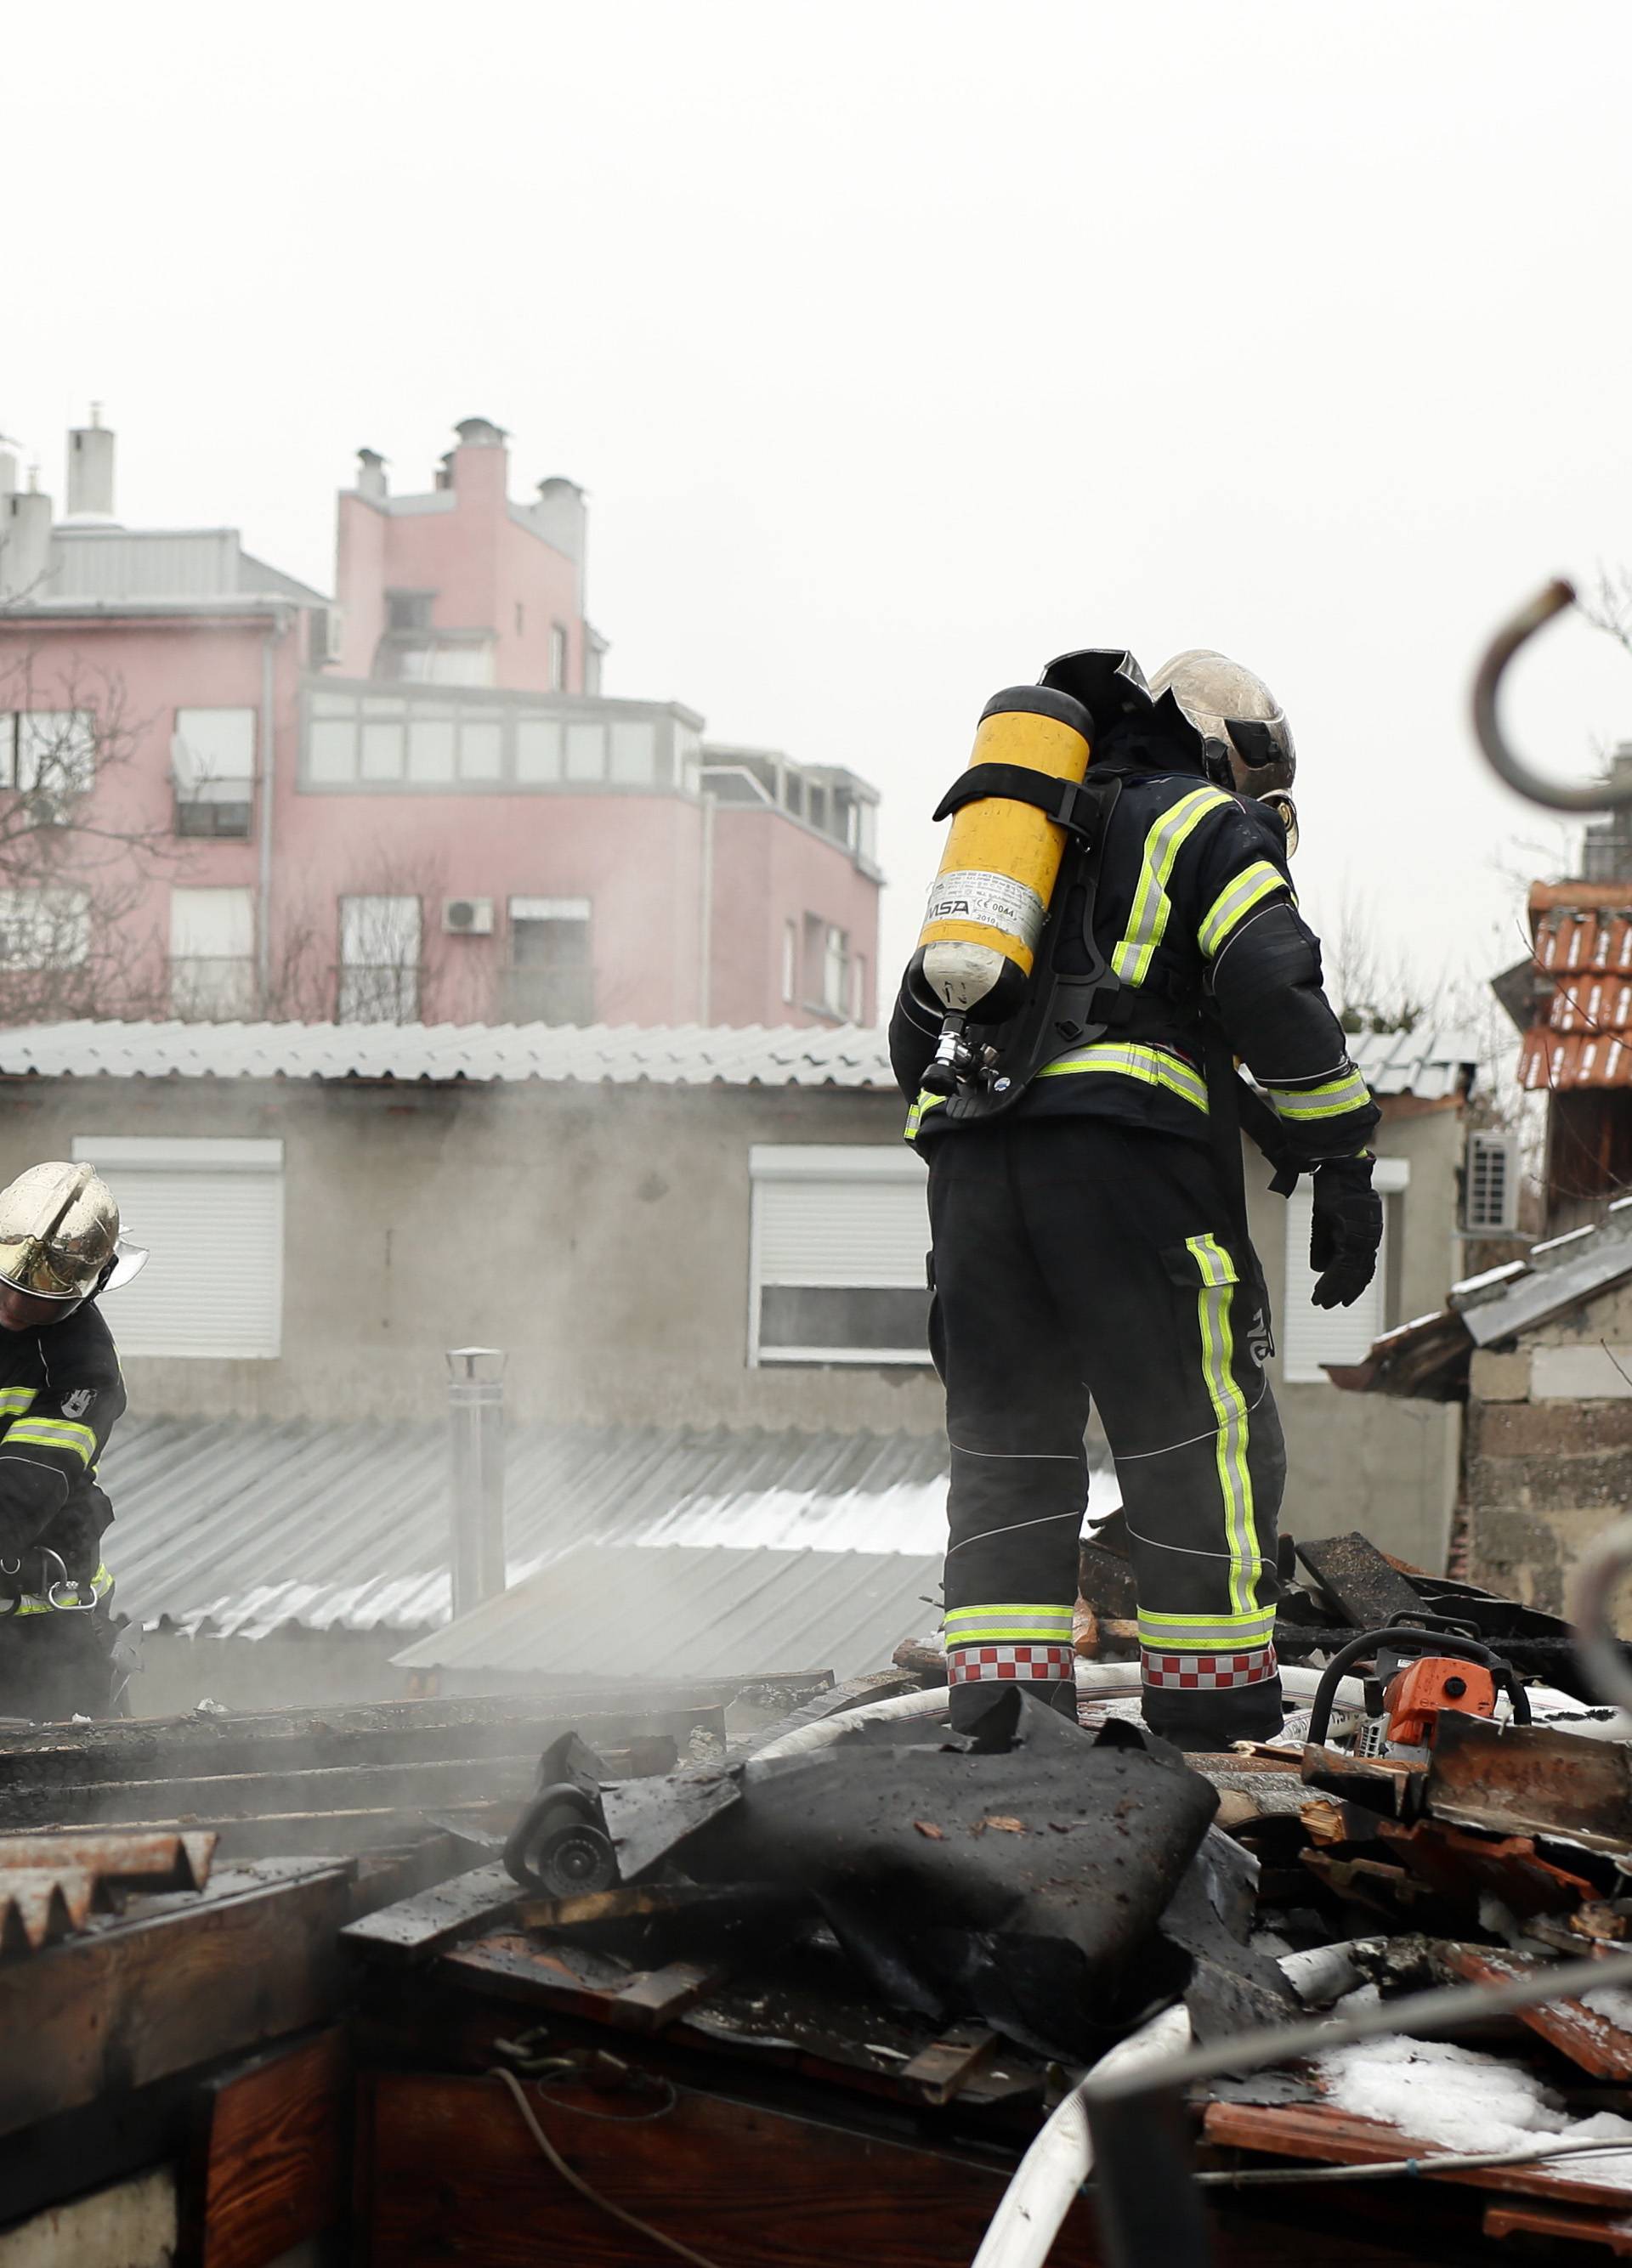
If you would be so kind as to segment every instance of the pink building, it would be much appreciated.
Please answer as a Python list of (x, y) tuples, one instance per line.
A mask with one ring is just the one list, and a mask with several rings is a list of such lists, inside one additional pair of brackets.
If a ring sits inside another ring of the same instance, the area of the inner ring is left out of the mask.
[(10, 987), (12, 1012), (398, 1020), (797, 1024), (875, 1020), (878, 893), (873, 788), (847, 770), (705, 743), (702, 716), (679, 704), (603, 696), (601, 639), (584, 615), (587, 511), (573, 482), (547, 479), (528, 504), (510, 499), (506, 436), (485, 420), (465, 421), (428, 494), (391, 495), (381, 459), (362, 451), (358, 487), (339, 497), (336, 601), (245, 554), (236, 531), (126, 530), (114, 519), (114, 436), (97, 423), (70, 434), (67, 515), (56, 520), (48, 495), (17, 487), (15, 455), (0, 442), (0, 780), (39, 821), (12, 858), (0, 828), (0, 999)]

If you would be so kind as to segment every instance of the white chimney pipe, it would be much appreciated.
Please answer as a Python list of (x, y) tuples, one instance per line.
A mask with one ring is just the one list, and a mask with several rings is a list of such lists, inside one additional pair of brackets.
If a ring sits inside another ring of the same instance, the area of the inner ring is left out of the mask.
[(0, 600), (26, 600), (39, 596), (49, 567), (53, 514), (51, 498), (34, 486), (33, 473), (27, 490), (16, 490), (0, 498)]
[(67, 517), (112, 519), (114, 510), (114, 433), (100, 424), (100, 404), (92, 404), (92, 423), (86, 428), (71, 429), (69, 434)]
[(469, 1347), (448, 1351), (451, 1466), (451, 1550), (452, 1613), (456, 1618), (506, 1588), (504, 1438), (504, 1353), (490, 1348)]

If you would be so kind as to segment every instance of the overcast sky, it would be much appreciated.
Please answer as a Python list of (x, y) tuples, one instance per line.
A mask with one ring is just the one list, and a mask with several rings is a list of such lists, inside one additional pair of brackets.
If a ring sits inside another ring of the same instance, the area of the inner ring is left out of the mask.
[[(591, 492), (590, 614), (612, 641), (606, 690), (690, 703), (716, 735), (853, 767), (882, 789), (886, 961), (905, 958), (937, 851), (927, 813), (964, 762), (983, 701), (1069, 644), (1131, 644), (1148, 669), (1189, 644), (1218, 644), (1268, 677), (1300, 745), (1305, 902), (1329, 925), (1346, 888), (1423, 972), (1499, 966), (1519, 953), (1511, 843), (1551, 829), (1485, 778), (1465, 724), (1466, 684), (1483, 636), (1540, 579), (1632, 560), (1632, 298), (1626, 284), (1632, 11), (1618, 0), (581, 0), (481, 7), (90, 4), (14, 11), (6, 29), (4, 323), (0, 416), (61, 499), (63, 430), (99, 399), (120, 435), (120, 513), (132, 524), (235, 524), (264, 557), (330, 588), (334, 497), (364, 443), (388, 455), (398, 488), (425, 488), (455, 419), (479, 413), (511, 430), (514, 492), (564, 471)], [(1632, 729), (1632, 660), (1573, 625), (1535, 649), (1512, 704), (1516, 729), (1565, 770)]]

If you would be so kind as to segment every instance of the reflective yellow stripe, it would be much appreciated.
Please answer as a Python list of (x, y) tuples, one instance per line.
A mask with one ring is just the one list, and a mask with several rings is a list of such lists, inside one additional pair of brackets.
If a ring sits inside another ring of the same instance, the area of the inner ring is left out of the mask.
[(11, 1388), (0, 1390), (0, 1417), (10, 1418), (22, 1414), (29, 1409), (36, 1398), (37, 1390), (31, 1388)]
[(21, 1418), (4, 1436), (4, 1446), (10, 1447), (23, 1444), (70, 1451), (88, 1465), (97, 1452), (96, 1436), (91, 1427), (61, 1418)]
[(1074, 1609), (1052, 1604), (1002, 1603), (949, 1610), (944, 1616), (946, 1640), (949, 1645), (979, 1643), (1071, 1643)]
[(1269, 1086), (1266, 1091), (1279, 1116), (1285, 1119), (1310, 1121), (1334, 1117), (1370, 1107), (1372, 1100), (1369, 1088), (1361, 1075), (1351, 1068), (1348, 1072), (1312, 1088), (1294, 1089)]
[(1257, 1608), (1258, 1552), (1252, 1481), (1247, 1459), (1249, 1425), (1246, 1403), (1233, 1376), (1233, 1338), (1231, 1308), (1235, 1286), (1233, 1268), (1212, 1236), (1204, 1234), (1185, 1240), (1202, 1280), (1198, 1304), (1205, 1380), (1218, 1425), (1216, 1458), (1230, 1564), (1230, 1602), (1233, 1613), (1246, 1616)]
[(1273, 1639), (1275, 1615), (1274, 1606), (1227, 1616), (1209, 1616), (1177, 1614), (1156, 1614), (1140, 1609), (1137, 1618), (1141, 1643), (1152, 1647), (1187, 1652), (1214, 1652), (1259, 1646)]
[(921, 1090), (917, 1099), (909, 1108), (904, 1131), (904, 1138), (909, 1142), (914, 1140), (919, 1131), (924, 1116), (931, 1110), (943, 1102), (945, 1097)]
[(1217, 897), (1200, 924), (1197, 940), (1205, 957), (1213, 959), (1248, 913), (1277, 891), (1291, 895), (1286, 877), (1266, 861), (1257, 861), (1235, 878)]
[(1205, 1080), (1185, 1059), (1159, 1048), (1131, 1042), (1101, 1042), (1049, 1064), (1037, 1076), (1045, 1078), (1091, 1072), (1111, 1073), (1167, 1089), (1206, 1115), (1209, 1107)]
[(1142, 983), (1148, 973), (1152, 955), (1163, 937), (1170, 908), (1165, 889), (1179, 850), (1201, 821), (1213, 811), (1222, 807), (1231, 799), (1213, 788), (1200, 788), (1186, 794), (1153, 825), (1146, 838), (1140, 877), (1125, 935), (1111, 954), (1111, 966), (1116, 975), (1134, 986)]
[[(25, 1594), (16, 1611), (19, 1616), (62, 1611), (71, 1612), (77, 1609), (56, 1606), (48, 1598), (33, 1594)], [(100, 1602), (112, 1590), (114, 1579), (105, 1565), (99, 1565), (91, 1584), (94, 1599)], [(78, 1610), (85, 1611), (81, 1606)]]

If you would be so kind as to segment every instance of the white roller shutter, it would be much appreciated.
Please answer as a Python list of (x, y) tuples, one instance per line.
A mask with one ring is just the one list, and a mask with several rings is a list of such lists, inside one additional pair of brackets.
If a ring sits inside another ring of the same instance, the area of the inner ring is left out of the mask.
[(122, 1353), (129, 1355), (233, 1359), (275, 1359), (281, 1351), (284, 1210), (283, 1144), (276, 1139), (109, 1138), (75, 1138), (72, 1157), (95, 1164), (119, 1201), (124, 1234), (152, 1253), (141, 1274), (108, 1300), (107, 1319)]
[[(1386, 1206), (1385, 1242), (1371, 1284), (1353, 1307), (1323, 1309), (1312, 1304), (1315, 1277), (1309, 1262), (1312, 1206), (1310, 1181), (1302, 1178), (1287, 1205), (1285, 1291), (1276, 1329), (1281, 1345), (1282, 1377), (1288, 1381), (1329, 1383), (1324, 1364), (1358, 1364), (1388, 1327), (1386, 1310), (1390, 1226)], [(1374, 1172), (1374, 1185), (1384, 1197), (1403, 1191), (1408, 1182), (1408, 1162), (1397, 1160), (1377, 1160)]]
[(751, 1148), (752, 1211), (750, 1359), (927, 1361), (921, 1344), (921, 1314), (907, 1344), (882, 1344), (862, 1335), (853, 1345), (829, 1344), (760, 1346), (764, 1293), (789, 1286), (826, 1291), (924, 1292), (929, 1236), (926, 1173), (921, 1160), (904, 1146), (767, 1145)]

